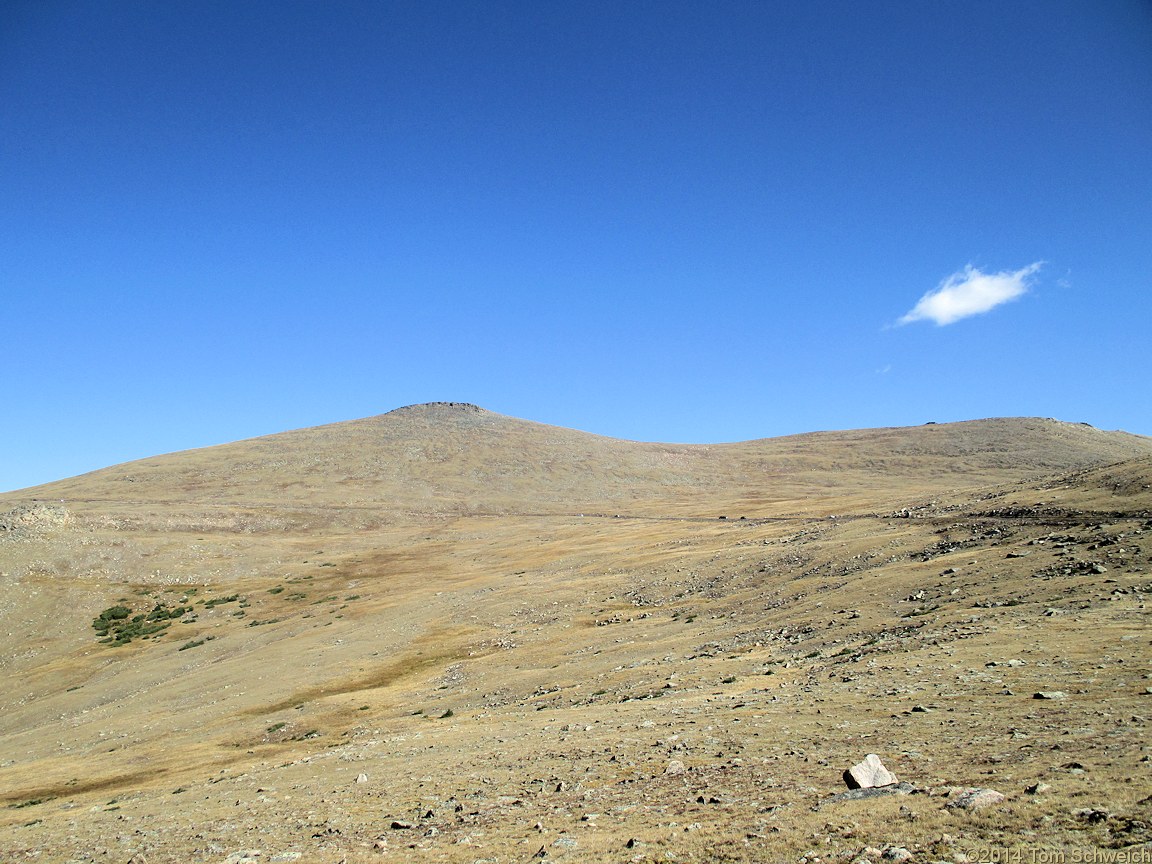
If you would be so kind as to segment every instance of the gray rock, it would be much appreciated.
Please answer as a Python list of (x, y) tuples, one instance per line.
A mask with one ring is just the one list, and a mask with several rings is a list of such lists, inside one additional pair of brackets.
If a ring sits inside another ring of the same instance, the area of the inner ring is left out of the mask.
[(686, 773), (686, 767), (682, 761), (674, 759), (668, 762), (664, 773), (667, 775), (681, 775)]
[(1097, 808), (1078, 808), (1071, 811), (1071, 814), (1074, 818), (1094, 824), (1105, 822), (1112, 818), (1114, 814), (1110, 813), (1109, 811)]
[(944, 806), (950, 809), (973, 811), (996, 805), (1004, 801), (1006, 796), (995, 790), (984, 788), (972, 788), (961, 791), (959, 795)]
[(885, 768), (877, 754), (868, 754), (863, 761), (845, 771), (843, 777), (845, 782), (849, 789), (864, 789), (891, 785), (898, 782), (898, 778)]
[(879, 787), (859, 788), (834, 795), (821, 802), (818, 806), (837, 803), (862, 800), (887, 795), (908, 795), (917, 791), (916, 787), (906, 781)]
[(1039, 691), (1034, 694), (1032, 698), (1042, 700), (1057, 700), (1066, 698), (1066, 694), (1062, 691)]

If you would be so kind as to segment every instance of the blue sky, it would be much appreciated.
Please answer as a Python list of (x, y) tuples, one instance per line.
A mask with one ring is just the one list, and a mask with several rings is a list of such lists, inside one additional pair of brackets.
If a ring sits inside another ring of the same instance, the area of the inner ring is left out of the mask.
[(5, 350), (0, 489), (18, 488), (145, 456), (370, 415), (424, 400), (470, 401), (504, 414), (630, 439), (713, 443), (825, 429), (917, 424), (1002, 415), (1040, 415), (1152, 435), (1149, 334), (1152, 279), (1152, 4), (1138, 0), (948, 0), (863, 3), (840, 0), (585, 2), (422, 0), (225, 0), (12, 0), (0, 12), (0, 308)]

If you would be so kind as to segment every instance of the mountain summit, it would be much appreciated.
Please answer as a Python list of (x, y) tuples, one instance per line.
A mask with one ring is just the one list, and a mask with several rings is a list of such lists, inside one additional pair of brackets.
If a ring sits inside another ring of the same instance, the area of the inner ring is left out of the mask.
[(932, 488), (1016, 480), (1058, 470), (1073, 470), (1152, 453), (1152, 439), (1039, 418), (994, 419), (899, 428), (814, 433), (736, 443), (703, 445), (646, 443), (620, 440), (504, 416), (465, 402), (434, 402), (400, 408), (386, 414), (140, 460), (0, 497), (63, 499), (73, 501), (149, 501), (164, 505), (367, 506), (414, 512), (574, 512), (631, 507), (648, 514), (706, 513), (718, 506), (774, 507), (774, 503)]

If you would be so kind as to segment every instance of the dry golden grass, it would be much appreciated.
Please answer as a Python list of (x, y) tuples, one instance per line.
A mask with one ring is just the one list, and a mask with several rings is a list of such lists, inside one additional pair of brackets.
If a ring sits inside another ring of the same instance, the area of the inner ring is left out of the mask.
[[(138, 462), (0, 498), (0, 511), (28, 508), (0, 538), (0, 632), (6, 633), (0, 748), (0, 860), (234, 861), (247, 850), (259, 861), (530, 861), (534, 855), (571, 861), (849, 861), (895, 844), (922, 860), (973, 861), (1049, 847), (1115, 852), (1152, 841), (1147, 718), (1152, 708), (1148, 595), (1152, 593), (1152, 441), (1050, 420), (1004, 420), (806, 436), (719, 446), (634, 444), (540, 426), (458, 406), (420, 406), (377, 418)], [(118, 602), (145, 613), (161, 602), (195, 609), (154, 638), (114, 647), (98, 643), (91, 619)], [(830, 804), (844, 769), (873, 751), (917, 794)], [(993, 787), (1008, 796), (1001, 806), (968, 814), (945, 807), (954, 787)], [(1065, 699), (1037, 700), (1034, 692), (1058, 690)]]

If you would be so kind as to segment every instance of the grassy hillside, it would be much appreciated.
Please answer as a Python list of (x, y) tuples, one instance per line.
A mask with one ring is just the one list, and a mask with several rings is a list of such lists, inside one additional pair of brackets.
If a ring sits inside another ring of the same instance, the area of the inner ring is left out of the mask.
[[(0, 498), (0, 629), (6, 635), (0, 721), (0, 860), (84, 861), (90, 856), (161, 861), (291, 860), (524, 861), (536, 856), (574, 861), (848, 861), (904, 846), (919, 860), (991, 860), (992, 850), (1056, 847), (1115, 852), (1152, 841), (1152, 807), (1146, 772), (1152, 667), (1147, 600), (1152, 591), (1152, 441), (1049, 420), (1003, 419), (695, 446), (624, 442), (507, 418), (464, 405), (427, 405), (348, 423), (132, 463)], [(844, 768), (875, 752), (915, 793), (835, 803)], [(1007, 799), (975, 813), (950, 807), (966, 787), (993, 787)]]

